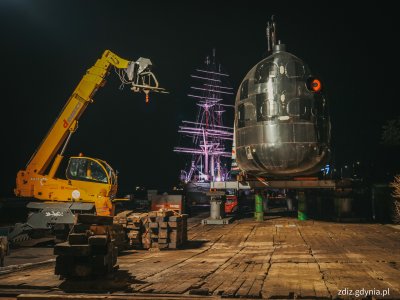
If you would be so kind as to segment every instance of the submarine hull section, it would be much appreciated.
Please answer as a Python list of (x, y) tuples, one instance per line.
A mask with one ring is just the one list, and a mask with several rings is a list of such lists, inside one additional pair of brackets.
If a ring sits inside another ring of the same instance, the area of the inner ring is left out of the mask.
[(283, 45), (278, 45), (273, 54), (260, 62), (250, 70), (242, 82), (236, 97), (235, 106), (235, 136), (237, 161), (239, 168), (247, 173), (259, 176), (280, 177), (292, 177), (304, 175), (316, 174), (328, 162), (330, 151), (330, 122), (325, 99), (320, 90), (320, 86), (311, 86), (313, 77), (307, 65), (297, 57), (283, 50)]

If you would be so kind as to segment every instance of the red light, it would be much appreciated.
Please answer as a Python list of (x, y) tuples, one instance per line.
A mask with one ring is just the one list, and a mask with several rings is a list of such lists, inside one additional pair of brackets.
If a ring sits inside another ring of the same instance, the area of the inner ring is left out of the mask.
[(146, 98), (145, 99), (146, 103), (149, 103), (149, 96), (150, 95), (146, 94)]

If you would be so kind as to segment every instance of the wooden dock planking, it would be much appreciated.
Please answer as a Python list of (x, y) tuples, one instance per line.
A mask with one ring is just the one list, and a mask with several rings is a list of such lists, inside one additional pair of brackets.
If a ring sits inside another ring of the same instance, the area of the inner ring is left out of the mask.
[[(345, 224), (309, 221), (301, 222), (294, 219), (279, 218), (258, 222), (246, 218), (227, 225), (203, 225), (195, 224), (189, 220), (189, 244), (183, 249), (154, 252), (142, 250), (128, 252), (117, 259), (121, 269), (134, 277), (131, 287), (133, 291), (141, 293), (164, 294), (187, 294), (193, 289), (203, 289), (214, 295), (229, 297), (255, 298), (266, 297), (292, 297), (296, 295), (302, 297), (325, 298), (336, 298), (339, 289), (390, 289), (391, 297), (400, 297), (400, 231), (390, 227), (378, 224)], [(29, 289), (33, 292), (38, 291), (64, 291), (59, 287), (62, 282), (54, 274), (54, 266), (50, 265), (0, 276), (0, 291)]]
[(329, 292), (323, 281), (318, 267), (316, 263), (275, 263), (277, 264), (272, 264), (263, 286), (262, 293), (263, 298), (267, 298), (279, 296), (282, 297), (287, 297), (292, 293), (296, 295), (301, 295), (301, 297), (312, 298), (318, 297), (330, 297)]

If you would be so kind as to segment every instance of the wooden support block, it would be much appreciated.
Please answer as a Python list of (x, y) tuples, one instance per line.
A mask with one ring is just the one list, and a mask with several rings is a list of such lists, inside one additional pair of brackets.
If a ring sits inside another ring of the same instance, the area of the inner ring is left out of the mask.
[(178, 239), (169, 239), (170, 244), (171, 243), (175, 243), (181, 245), (182, 243), (182, 241)]
[(93, 267), (92, 264), (90, 264), (86, 262), (81, 262), (77, 263), (77, 262), (73, 265), (72, 272), (69, 274), (72, 276), (83, 277), (87, 277), (91, 275)]
[(142, 239), (140, 237), (137, 237), (133, 238), (129, 238), (129, 241), (131, 246), (135, 246), (135, 245), (137, 246), (141, 244)]
[(71, 271), (71, 266), (72, 268), (74, 261), (74, 257), (72, 256), (68, 256), (60, 255), (56, 257), (55, 272), (54, 274), (57, 275), (68, 275)]
[(173, 231), (169, 233), (169, 238), (171, 242), (176, 242), (180, 243), (182, 240), (180, 232), (174, 231)]
[(109, 240), (107, 235), (96, 235), (88, 238), (88, 241), (89, 245), (98, 246), (106, 246)]
[(169, 221), (168, 224), (169, 227), (174, 228), (180, 227), (182, 224), (180, 221)]
[(147, 249), (151, 247), (151, 239), (142, 237), (141, 243), (142, 241), (142, 247), (145, 249)]
[(156, 229), (158, 229), (159, 225), (159, 223), (157, 222), (150, 222), (149, 224), (149, 228)]
[(157, 216), (156, 218), (156, 222), (160, 223), (163, 222), (167, 221), (168, 218), (163, 216)]
[(77, 224), (73, 225), (73, 232), (76, 233), (85, 233), (90, 230), (90, 225), (86, 224)]
[(176, 228), (171, 228), (169, 232), (171, 233), (180, 234), (181, 234), (182, 230), (182, 229), (178, 227)]
[(125, 210), (119, 213), (115, 216), (114, 215), (114, 219), (123, 218), (125, 218), (130, 215), (133, 211), (131, 210)]
[(76, 245), (87, 244), (88, 242), (88, 237), (87, 233), (70, 233), (68, 236), (68, 241), (70, 245)]
[(172, 211), (157, 211), (156, 214), (157, 212), (157, 216), (162, 217), (169, 217), (174, 215), (174, 212)]
[(167, 244), (168, 243), (168, 239), (166, 238), (158, 238), (158, 243), (161, 244)]
[(112, 225), (113, 223), (113, 217), (109, 216), (99, 216), (88, 214), (78, 214), (75, 219), (75, 224), (88, 224), (107, 225)]
[(130, 229), (134, 229), (139, 230), (141, 229), (142, 225), (141, 223), (131, 223), (127, 225), (126, 228)]
[(91, 258), (91, 261), (93, 265), (98, 266), (105, 266), (109, 263), (113, 263), (112, 262), (108, 260), (110, 260), (110, 256), (109, 254), (107, 255), (96, 255)]
[(159, 227), (162, 228), (168, 228), (168, 222), (166, 222), (162, 221), (164, 222), (159, 222)]
[(169, 244), (167, 243), (158, 243), (158, 248), (160, 249), (164, 249), (168, 248)]
[(182, 242), (185, 243), (188, 239), (188, 229), (187, 222), (188, 216), (187, 214), (183, 214), (182, 217)]
[(89, 245), (70, 245), (67, 241), (63, 243), (57, 244), (54, 248), (54, 255), (78, 256), (89, 256), (91, 253), (91, 249)]
[(159, 230), (158, 237), (161, 238), (168, 238), (168, 232), (169, 234), (168, 230)]
[(148, 217), (151, 218), (156, 218), (157, 216), (157, 211), (152, 211), (148, 213)]
[(100, 225), (91, 225), (90, 227), (90, 231), (92, 231), (94, 235), (107, 235), (109, 232), (109, 228), (108, 226)]
[(184, 231), (182, 237), (182, 242), (184, 243), (188, 241), (188, 238), (187, 231)]
[(137, 240), (130, 240), (129, 245), (131, 248), (140, 249), (143, 247), (143, 243), (142, 245), (141, 241)]
[(180, 216), (174, 215), (176, 216), (171, 216), (169, 217), (169, 221), (173, 222), (182, 221), (182, 217)]
[(91, 251), (92, 255), (105, 255), (110, 252), (114, 248), (114, 244), (113, 243), (109, 243), (106, 245), (91, 245)]
[(132, 239), (136, 238), (141, 237), (141, 233), (137, 231), (131, 231), (127, 234), (128, 238)]
[(128, 222), (139, 223), (141, 222), (142, 218), (142, 216), (140, 215), (132, 215), (127, 217)]
[(113, 224), (117, 224), (126, 225), (127, 223), (127, 218), (118, 217), (120, 218), (118, 218), (114, 217), (113, 222)]
[(180, 248), (182, 244), (180, 243), (175, 242), (171, 242), (168, 244), (168, 248), (172, 249), (176, 249)]

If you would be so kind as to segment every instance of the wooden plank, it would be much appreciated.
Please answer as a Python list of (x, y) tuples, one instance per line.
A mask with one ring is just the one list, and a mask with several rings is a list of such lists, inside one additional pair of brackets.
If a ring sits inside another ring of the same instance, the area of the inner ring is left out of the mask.
[(74, 224), (73, 229), (74, 232), (77, 233), (85, 233), (90, 230), (90, 225), (86, 224)]
[(170, 210), (166, 211), (157, 211), (157, 216), (162, 217), (169, 217), (174, 215), (174, 212)]
[(131, 223), (129, 224), (125, 227), (131, 230), (140, 230), (142, 228), (142, 224), (140, 223)]
[(252, 286), (248, 292), (247, 296), (251, 298), (261, 298), (261, 292), (264, 281), (264, 277), (263, 279), (257, 279), (257, 277), (254, 281)]
[(69, 244), (73, 245), (86, 244), (88, 243), (88, 237), (87, 233), (70, 233), (68, 236), (68, 240)]
[(162, 221), (163, 222), (159, 222), (159, 226), (160, 228), (164, 228), (164, 229), (168, 228), (168, 222)]
[(186, 292), (195, 284), (200, 280), (197, 278), (189, 278), (191, 279), (181, 278), (184, 280), (181, 280), (176, 283), (170, 283), (166, 286), (164, 288), (160, 289), (160, 292), (165, 293), (178, 294), (182, 294)]
[(57, 255), (78, 256), (87, 256), (91, 254), (91, 249), (89, 245), (71, 245), (67, 242), (63, 243), (61, 243), (56, 245), (54, 248), (54, 254)]
[(107, 235), (96, 235), (88, 238), (88, 241), (89, 245), (96, 246), (106, 246), (109, 239)]
[(181, 237), (180, 233), (174, 230), (170, 232), (169, 233), (169, 237), (171, 240), (172, 241), (181, 241)]
[(142, 237), (141, 236), (141, 233), (137, 231), (130, 231), (127, 235), (129, 239), (133, 239)]
[[(160, 251), (158, 247), (166, 245), (157, 241), (151, 251), (137, 250), (131, 255), (125, 255), (118, 258), (122, 271), (135, 276), (134, 290), (145, 296), (144, 291), (153, 292), (149, 297), (156, 297), (155, 293), (186, 293), (192, 289), (206, 289), (215, 296), (220, 295), (247, 298), (273, 297), (288, 298), (298, 297), (315, 298), (329, 298), (337, 296), (338, 289), (345, 287), (355, 289), (362, 287), (380, 289), (390, 288), (391, 298), (400, 298), (400, 255), (398, 251), (400, 244), (399, 231), (379, 224), (345, 224), (311, 221), (299, 222), (293, 219), (281, 218), (257, 223), (250, 219), (223, 226), (203, 226), (194, 224), (193, 218), (189, 224), (189, 234), (192, 240), (188, 247), (178, 251)], [(47, 268), (40, 274), (36, 269), (21, 271), (0, 277), (0, 287), (29, 287), (38, 292), (44, 286), (57, 286), (63, 281), (58, 281), (58, 277), (53, 275), (54, 268)], [(175, 235), (182, 231), (175, 229)], [(142, 240), (150, 237), (147, 233)], [(172, 248), (172, 243), (168, 243), (168, 248)], [(123, 293), (128, 297), (130, 293)], [(271, 258), (272, 265), (268, 264)]]
[(150, 218), (154, 218), (154, 220), (157, 216), (157, 211), (151, 211), (148, 213), (148, 217)]
[(168, 217), (164, 216), (157, 216), (156, 218), (156, 222), (160, 223), (164, 222), (168, 220)]
[(169, 227), (174, 228), (179, 228), (182, 224), (182, 222), (180, 221), (169, 221), (168, 224)]
[(112, 225), (113, 223), (113, 217), (109, 216), (100, 216), (89, 214), (77, 214), (75, 218), (75, 224), (79, 224), (79, 223), (84, 224), (88, 224), (107, 225)]
[(226, 297), (233, 298), (236, 293), (245, 281), (246, 279), (242, 277), (239, 276), (228, 288), (228, 289), (223, 292), (222, 297)]
[(168, 248), (173, 249), (177, 249), (181, 247), (182, 245), (182, 243), (178, 242), (169, 242), (168, 244)]
[[(110, 231), (108, 226), (98, 225), (91, 225), (89, 228), (91, 232), (95, 235), (105, 235), (109, 234), (109, 230)], [(75, 226), (74, 224), (74, 228), (75, 230)]]
[(177, 222), (182, 221), (182, 216), (178, 215), (174, 215), (176, 216), (170, 216), (168, 220), (168, 221), (173, 222)]
[(159, 230), (158, 236), (160, 237), (158, 238), (168, 238), (169, 236), (169, 231), (167, 230)]
[(159, 240), (158, 244), (158, 248), (163, 249), (164, 249), (168, 248), (169, 244), (167, 243), (162, 242), (162, 244)]
[(154, 229), (158, 229), (159, 227), (159, 223), (157, 222), (149, 222), (149, 228)]

